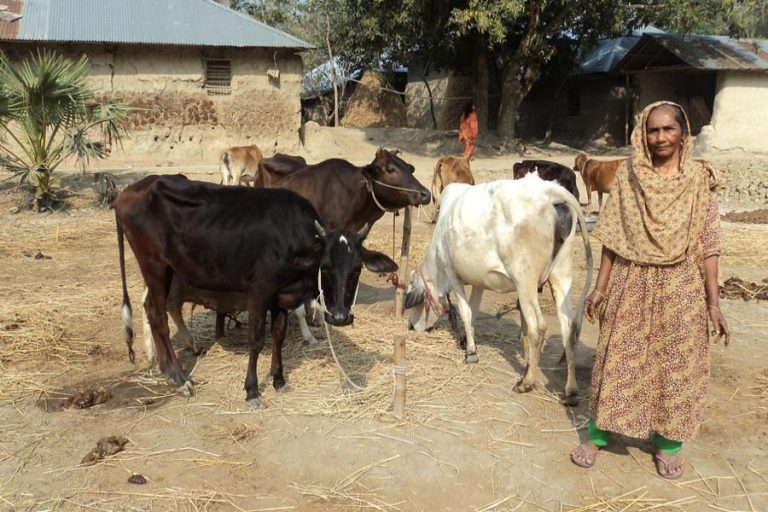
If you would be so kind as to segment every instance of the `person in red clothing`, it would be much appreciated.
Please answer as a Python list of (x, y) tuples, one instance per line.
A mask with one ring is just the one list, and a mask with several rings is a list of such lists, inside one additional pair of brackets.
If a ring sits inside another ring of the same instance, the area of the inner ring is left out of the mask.
[(476, 148), (476, 141), (479, 133), (477, 113), (473, 102), (471, 99), (465, 106), (460, 118), (459, 139), (464, 145), (464, 151), (463, 156), (471, 160)]

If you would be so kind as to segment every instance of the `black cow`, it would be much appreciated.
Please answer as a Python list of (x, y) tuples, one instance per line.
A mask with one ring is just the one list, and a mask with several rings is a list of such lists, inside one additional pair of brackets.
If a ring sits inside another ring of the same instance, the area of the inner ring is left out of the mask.
[(523, 177), (528, 173), (537, 172), (542, 179), (556, 182), (574, 195), (574, 197), (579, 201), (579, 194), (574, 171), (570, 168), (564, 165), (555, 162), (544, 160), (527, 160), (529, 159), (513, 164), (513, 175), (514, 179), (519, 179)]
[(388, 257), (373, 251), (361, 251), (359, 243), (365, 234), (322, 229), (316, 211), (308, 201), (288, 190), (227, 187), (188, 180), (184, 175), (170, 176), (149, 176), (125, 188), (111, 205), (115, 210), (123, 293), (123, 313), (130, 359), (134, 361), (132, 318), (125, 277), (124, 236), (133, 250), (148, 291), (144, 306), (153, 334), (160, 369), (167, 379), (187, 393), (192, 394), (192, 387), (184, 373), (170, 343), (166, 311), (169, 291), (174, 278), (191, 287), (217, 292), (247, 294), (250, 355), (245, 383), (246, 399), (256, 407), (261, 407), (256, 370), (258, 357), (263, 347), (265, 318), (268, 311), (272, 313), (272, 365), (273, 385), (277, 390), (285, 385), (281, 354), (286, 328), (288, 311), (318, 295), (318, 272), (322, 277), (324, 296), (329, 309), (325, 319), (336, 326), (351, 323), (347, 297), (354, 292), (363, 258), (396, 266)]

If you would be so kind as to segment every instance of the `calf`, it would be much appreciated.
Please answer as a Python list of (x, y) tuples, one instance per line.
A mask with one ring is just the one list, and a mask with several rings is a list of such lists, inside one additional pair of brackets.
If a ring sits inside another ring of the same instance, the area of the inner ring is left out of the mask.
[(448, 156), (440, 158), (436, 163), (433, 175), (431, 191), (432, 195), (432, 201), (435, 206), (435, 211), (432, 222), (435, 223), (439, 212), (440, 197), (445, 187), (453, 183), (462, 183), (474, 185), (475, 181), (471, 171), (469, 159), (465, 157)]
[(252, 185), (260, 179), (258, 171), (259, 165), (263, 158), (262, 151), (255, 145), (248, 146), (237, 146), (231, 147), (221, 152), (219, 159), (219, 163), (221, 176), (221, 184), (226, 185), (238, 185), (243, 181), (250, 181)]
[(553, 181), (557, 183), (573, 194), (573, 196), (579, 201), (579, 194), (574, 171), (568, 167), (558, 163), (545, 160), (524, 160), (513, 165), (513, 179), (519, 179), (530, 173), (537, 172), (540, 178), (549, 181)]
[(191, 181), (180, 175), (172, 176), (149, 176), (125, 188), (112, 203), (115, 212), (123, 295), (122, 309), (130, 360), (134, 362), (132, 316), (125, 275), (124, 238), (129, 241), (148, 290), (144, 305), (152, 332), (159, 366), (166, 378), (188, 395), (194, 391), (181, 367), (170, 342), (166, 311), (170, 288), (175, 279), (194, 288), (220, 293), (244, 293), (249, 317), (249, 362), (245, 381), (246, 399), (255, 407), (261, 407), (256, 369), (259, 355), (264, 345), (265, 313), (272, 311), (272, 373), (275, 390), (285, 386), (281, 352), (288, 312), (318, 295), (318, 281), (322, 282), (324, 298), (327, 304), (326, 320), (335, 325), (347, 325), (352, 321), (348, 298), (353, 297), (362, 259), (355, 233), (322, 229), (316, 211), (309, 202), (291, 191), (228, 187)]
[[(478, 362), (472, 320), (478, 313), (484, 289), (500, 292), (518, 291), (526, 370), (516, 387), (519, 392), (529, 392), (535, 384), (540, 352), (546, 327), (538, 301), (537, 288), (548, 281), (555, 301), (567, 363), (567, 377), (564, 402), (574, 405), (578, 400), (578, 389), (575, 376), (574, 346), (580, 334), (585, 299), (592, 275), (592, 257), (583, 214), (578, 202), (560, 186), (531, 174), (519, 180), (504, 180), (476, 185), (452, 184), (444, 191), (441, 210), (422, 266), (411, 272), (406, 290), (405, 308), (412, 308), (409, 325), (419, 331), (431, 328), (439, 316), (448, 311), (447, 297), (451, 291), (456, 295), (458, 308), (466, 333), (466, 363)], [(575, 236), (575, 216), (580, 224), (587, 261), (587, 276), (575, 319), (571, 305), (572, 271), (572, 246)], [(471, 297), (466, 296), (464, 285), (472, 285)]]
[(600, 210), (602, 206), (602, 197), (603, 193), (610, 193), (612, 185), (616, 172), (620, 165), (626, 161), (626, 159), (607, 160), (607, 161), (591, 159), (584, 153), (580, 153), (575, 160), (574, 171), (580, 173), (585, 184), (587, 199), (587, 213), (589, 213), (591, 203), (592, 191), (596, 190), (598, 193), (598, 204)]

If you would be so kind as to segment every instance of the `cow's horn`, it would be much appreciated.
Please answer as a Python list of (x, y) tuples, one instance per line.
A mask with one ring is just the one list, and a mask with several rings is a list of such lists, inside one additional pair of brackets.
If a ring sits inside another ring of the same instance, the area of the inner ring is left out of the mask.
[(316, 220), (314, 222), (315, 229), (320, 236), (324, 238), (326, 234), (324, 229), (320, 223)]
[(371, 227), (367, 222), (361, 229), (358, 233), (359, 237), (364, 239), (368, 234), (371, 228)]

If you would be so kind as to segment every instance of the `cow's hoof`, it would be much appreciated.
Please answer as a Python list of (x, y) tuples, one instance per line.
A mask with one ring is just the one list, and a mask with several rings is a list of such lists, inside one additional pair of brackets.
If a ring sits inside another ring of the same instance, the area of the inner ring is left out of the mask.
[(273, 381), (273, 387), (276, 391), (280, 391), (284, 389), (286, 386), (286, 382), (284, 378), (282, 377), (275, 377)]
[(311, 346), (320, 344), (319, 343), (319, 341), (313, 336), (312, 336), (307, 339), (304, 340), (305, 344)]
[(522, 380), (518, 381), (514, 388), (516, 392), (521, 393), (527, 393), (534, 389), (534, 385), (533, 384), (529, 384), (524, 381), (524, 379), (520, 379)]
[(287, 393), (292, 391), (293, 390), (292, 386), (291, 386), (284, 383), (279, 387), (275, 387), (275, 390), (279, 393)]
[(570, 407), (574, 407), (578, 405), (579, 403), (579, 398), (578, 393), (574, 392), (569, 394), (568, 394), (562, 399), (561, 403), (565, 405)]
[(255, 409), (263, 409), (267, 408), (267, 405), (258, 397), (253, 397), (255, 398), (248, 399), (247, 402), (249, 405)]
[(184, 384), (177, 389), (178, 393), (186, 397), (190, 397), (194, 396), (195, 393), (194, 388), (191, 382), (187, 380)]
[(478, 363), (479, 359), (476, 353), (472, 353), (474, 354), (467, 354), (465, 357), (465, 361), (467, 364), (471, 364)]

